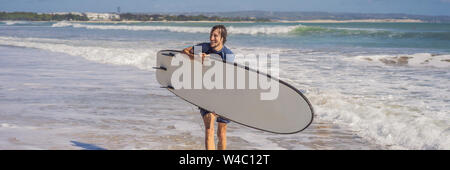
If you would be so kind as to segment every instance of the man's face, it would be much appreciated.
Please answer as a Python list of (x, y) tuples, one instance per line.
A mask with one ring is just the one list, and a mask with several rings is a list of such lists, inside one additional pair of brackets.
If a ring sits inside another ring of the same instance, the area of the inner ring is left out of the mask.
[(214, 48), (220, 45), (224, 45), (222, 43), (222, 38), (220, 33), (220, 29), (215, 29), (210, 35), (210, 45), (213, 49)]

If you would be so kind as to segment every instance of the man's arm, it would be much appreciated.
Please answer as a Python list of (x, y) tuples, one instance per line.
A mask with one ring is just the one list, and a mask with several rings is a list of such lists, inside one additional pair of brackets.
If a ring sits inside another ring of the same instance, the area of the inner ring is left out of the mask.
[[(193, 47), (191, 46), (192, 47), (188, 47), (184, 49), (183, 50), (182, 52), (190, 57), (191, 60), (195, 59), (194, 58)], [(203, 62), (205, 57), (206, 57), (210, 56), (204, 53), (202, 53), (202, 64)]]

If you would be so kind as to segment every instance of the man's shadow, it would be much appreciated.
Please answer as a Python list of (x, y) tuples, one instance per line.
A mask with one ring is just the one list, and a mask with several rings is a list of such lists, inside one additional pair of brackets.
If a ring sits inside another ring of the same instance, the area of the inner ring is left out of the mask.
[(85, 150), (107, 150), (107, 149), (97, 146), (93, 144), (84, 143), (76, 141), (70, 141), (73, 145), (74, 146), (80, 147), (84, 149)]

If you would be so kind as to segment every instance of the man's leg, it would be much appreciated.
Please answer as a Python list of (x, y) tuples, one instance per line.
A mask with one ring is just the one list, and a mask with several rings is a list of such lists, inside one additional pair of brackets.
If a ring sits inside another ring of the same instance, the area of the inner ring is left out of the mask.
[(216, 118), (215, 114), (211, 113), (208, 113), (204, 115), (203, 118), (205, 126), (205, 145), (207, 150), (215, 150), (214, 133), (214, 123)]
[(227, 123), (225, 123), (219, 122), (218, 125), (218, 129), (217, 133), (219, 141), (218, 139), (218, 150), (226, 150), (227, 140), (226, 142), (226, 137)]

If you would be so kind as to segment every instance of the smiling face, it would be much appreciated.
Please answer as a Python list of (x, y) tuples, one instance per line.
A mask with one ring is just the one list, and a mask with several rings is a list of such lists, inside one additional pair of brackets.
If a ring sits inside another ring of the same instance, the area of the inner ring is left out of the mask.
[(223, 46), (223, 37), (221, 35), (221, 30), (219, 29), (215, 29), (215, 30), (211, 32), (210, 37), (210, 46), (213, 48), (219, 47)]

